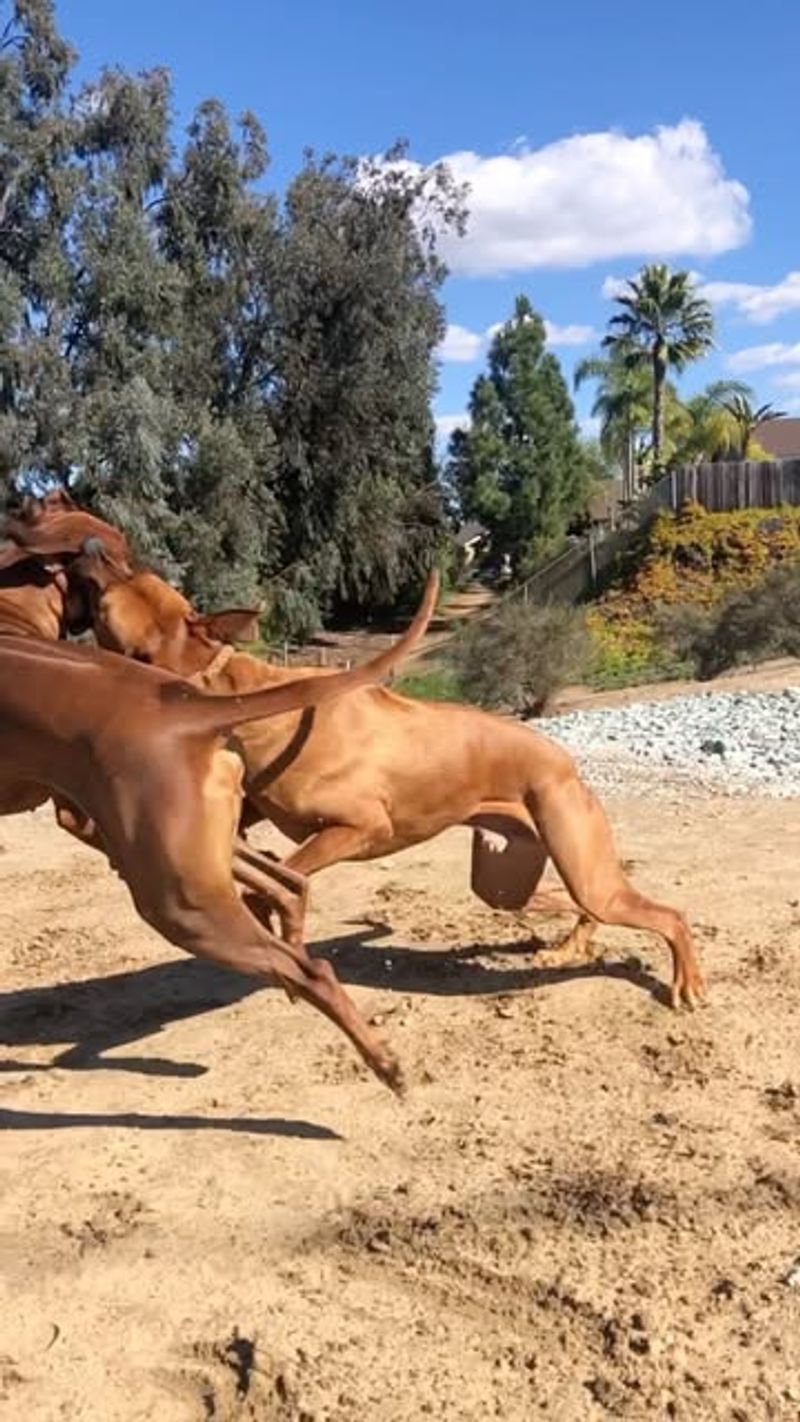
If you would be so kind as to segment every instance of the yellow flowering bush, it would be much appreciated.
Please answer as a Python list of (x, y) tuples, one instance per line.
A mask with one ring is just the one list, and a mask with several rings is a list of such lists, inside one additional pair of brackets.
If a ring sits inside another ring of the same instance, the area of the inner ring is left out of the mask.
[(697, 503), (687, 503), (676, 516), (664, 511), (655, 518), (647, 534), (643, 554), (634, 569), (624, 574), (590, 610), (587, 620), (592, 636), (595, 656), (595, 679), (605, 685), (649, 675), (660, 676), (681, 671), (659, 640), (659, 614), (665, 608), (685, 606), (709, 610), (731, 594), (755, 586), (776, 565), (800, 559), (800, 508), (747, 509), (724, 513), (710, 513)]

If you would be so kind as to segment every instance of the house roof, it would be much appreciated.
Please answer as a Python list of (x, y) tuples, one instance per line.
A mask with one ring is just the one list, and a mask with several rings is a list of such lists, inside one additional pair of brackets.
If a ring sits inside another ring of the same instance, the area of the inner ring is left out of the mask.
[(766, 421), (757, 427), (755, 434), (756, 441), (775, 459), (800, 458), (800, 418), (781, 418)]

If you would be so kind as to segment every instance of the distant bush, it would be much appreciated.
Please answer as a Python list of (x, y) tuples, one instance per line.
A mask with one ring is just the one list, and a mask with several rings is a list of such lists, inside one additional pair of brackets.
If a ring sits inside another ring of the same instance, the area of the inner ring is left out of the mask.
[(656, 622), (632, 617), (607, 621), (593, 609), (587, 615), (587, 623), (592, 639), (593, 650), (589, 681), (592, 686), (601, 690), (640, 684), (644, 682), (666, 680), (693, 672), (683, 651), (666, 636), (662, 636)]
[(791, 629), (775, 613), (769, 588), (772, 568), (779, 580), (775, 587), (789, 586), (800, 573), (800, 508), (788, 507), (710, 513), (697, 504), (687, 503), (676, 516), (663, 511), (656, 517), (604, 596), (591, 609), (587, 618), (595, 649), (592, 680), (596, 686), (615, 686), (679, 676), (709, 676), (739, 662), (778, 654), (791, 643)]
[(687, 604), (663, 604), (654, 610), (652, 622), (653, 639), (665, 655), (684, 668), (688, 676), (698, 676), (700, 666), (707, 656), (707, 650), (712, 644), (720, 610), (719, 606), (710, 608), (705, 605)]
[(658, 616), (659, 634), (671, 647), (675, 655), (686, 657), (699, 677), (709, 678), (737, 665), (761, 661), (777, 656), (800, 656), (800, 563), (790, 563), (772, 570), (754, 587), (732, 592), (711, 610), (687, 606), (662, 609)]
[(591, 663), (591, 643), (583, 614), (569, 607), (526, 604), (515, 599), (504, 604), (493, 615), (465, 627), (456, 638), (450, 653), (450, 662), (467, 699), (487, 708), (508, 710), (521, 715), (540, 715), (556, 692), (570, 682), (584, 677)]

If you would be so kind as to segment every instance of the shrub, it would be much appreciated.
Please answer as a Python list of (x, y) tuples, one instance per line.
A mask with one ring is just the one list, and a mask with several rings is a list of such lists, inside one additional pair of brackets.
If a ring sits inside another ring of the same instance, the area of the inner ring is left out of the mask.
[(800, 564), (790, 563), (774, 569), (754, 587), (731, 592), (714, 608), (706, 609), (688, 606), (660, 609), (657, 619), (658, 633), (677, 655), (687, 658), (700, 678), (709, 678), (739, 664), (760, 661), (779, 655), (800, 656)]
[(625, 581), (625, 586), (614, 590), (607, 599), (609, 616), (614, 614), (619, 603), (642, 613), (662, 603), (701, 603), (711, 606), (729, 592), (757, 584), (771, 566), (800, 558), (800, 509), (792, 507), (735, 510), (723, 513), (710, 513), (698, 505), (687, 502), (677, 516), (662, 511), (651, 524), (644, 543), (642, 560)]
[(767, 584), (770, 567), (785, 571), (788, 587), (800, 560), (800, 508), (746, 509), (711, 514), (697, 504), (686, 503), (677, 516), (663, 512), (655, 518), (626, 559), (620, 574), (590, 612), (588, 620), (596, 650), (592, 678), (595, 685), (610, 686), (685, 674), (707, 676), (739, 661), (772, 655), (792, 645), (790, 628), (782, 625), (756, 591)]
[(709, 677), (740, 663), (758, 661), (779, 655), (800, 656), (800, 568), (795, 564), (774, 569), (756, 588), (731, 594), (720, 607), (712, 631), (697, 641), (698, 672), (703, 677)]
[(720, 608), (712, 608), (702, 605), (686, 603), (682, 604), (662, 604), (655, 609), (652, 624), (654, 640), (667, 657), (671, 657), (675, 664), (683, 666), (690, 676), (699, 676), (701, 666), (713, 641)]
[(633, 683), (650, 678), (654, 649), (651, 629), (645, 621), (630, 615), (609, 621), (593, 608), (587, 614), (586, 620), (592, 640), (591, 682), (600, 689)]
[(566, 684), (585, 675), (591, 661), (591, 644), (583, 614), (571, 608), (553, 605), (543, 606), (513, 600), (505, 603), (491, 616), (466, 626), (457, 636), (450, 654), (450, 660), (467, 699), (488, 708), (509, 710), (522, 715), (541, 715), (553, 695)]

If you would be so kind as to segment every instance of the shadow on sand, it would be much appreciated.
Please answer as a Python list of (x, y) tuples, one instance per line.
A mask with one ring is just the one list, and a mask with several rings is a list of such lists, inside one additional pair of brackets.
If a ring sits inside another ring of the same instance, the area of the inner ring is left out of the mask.
[[(48, 1071), (52, 1069), (132, 1071), (146, 1075), (196, 1077), (209, 1070), (205, 1065), (153, 1056), (104, 1056), (111, 1050), (151, 1037), (169, 1024), (232, 1005), (259, 991), (272, 990), (257, 980), (189, 957), (110, 976), (0, 993), (0, 1047), (70, 1045), (47, 1063), (26, 1063), (0, 1057), (0, 1073)], [(539, 940), (440, 949), (375, 943), (393, 932), (389, 924), (354, 925), (353, 933), (315, 945), (314, 954), (328, 958), (343, 983), (408, 994), (462, 996), (508, 994), (599, 975), (626, 980), (668, 1003), (667, 989), (636, 959), (614, 963), (599, 962), (536, 967), (536, 949), (543, 946)], [(528, 958), (526, 966), (509, 965), (508, 959)]]

